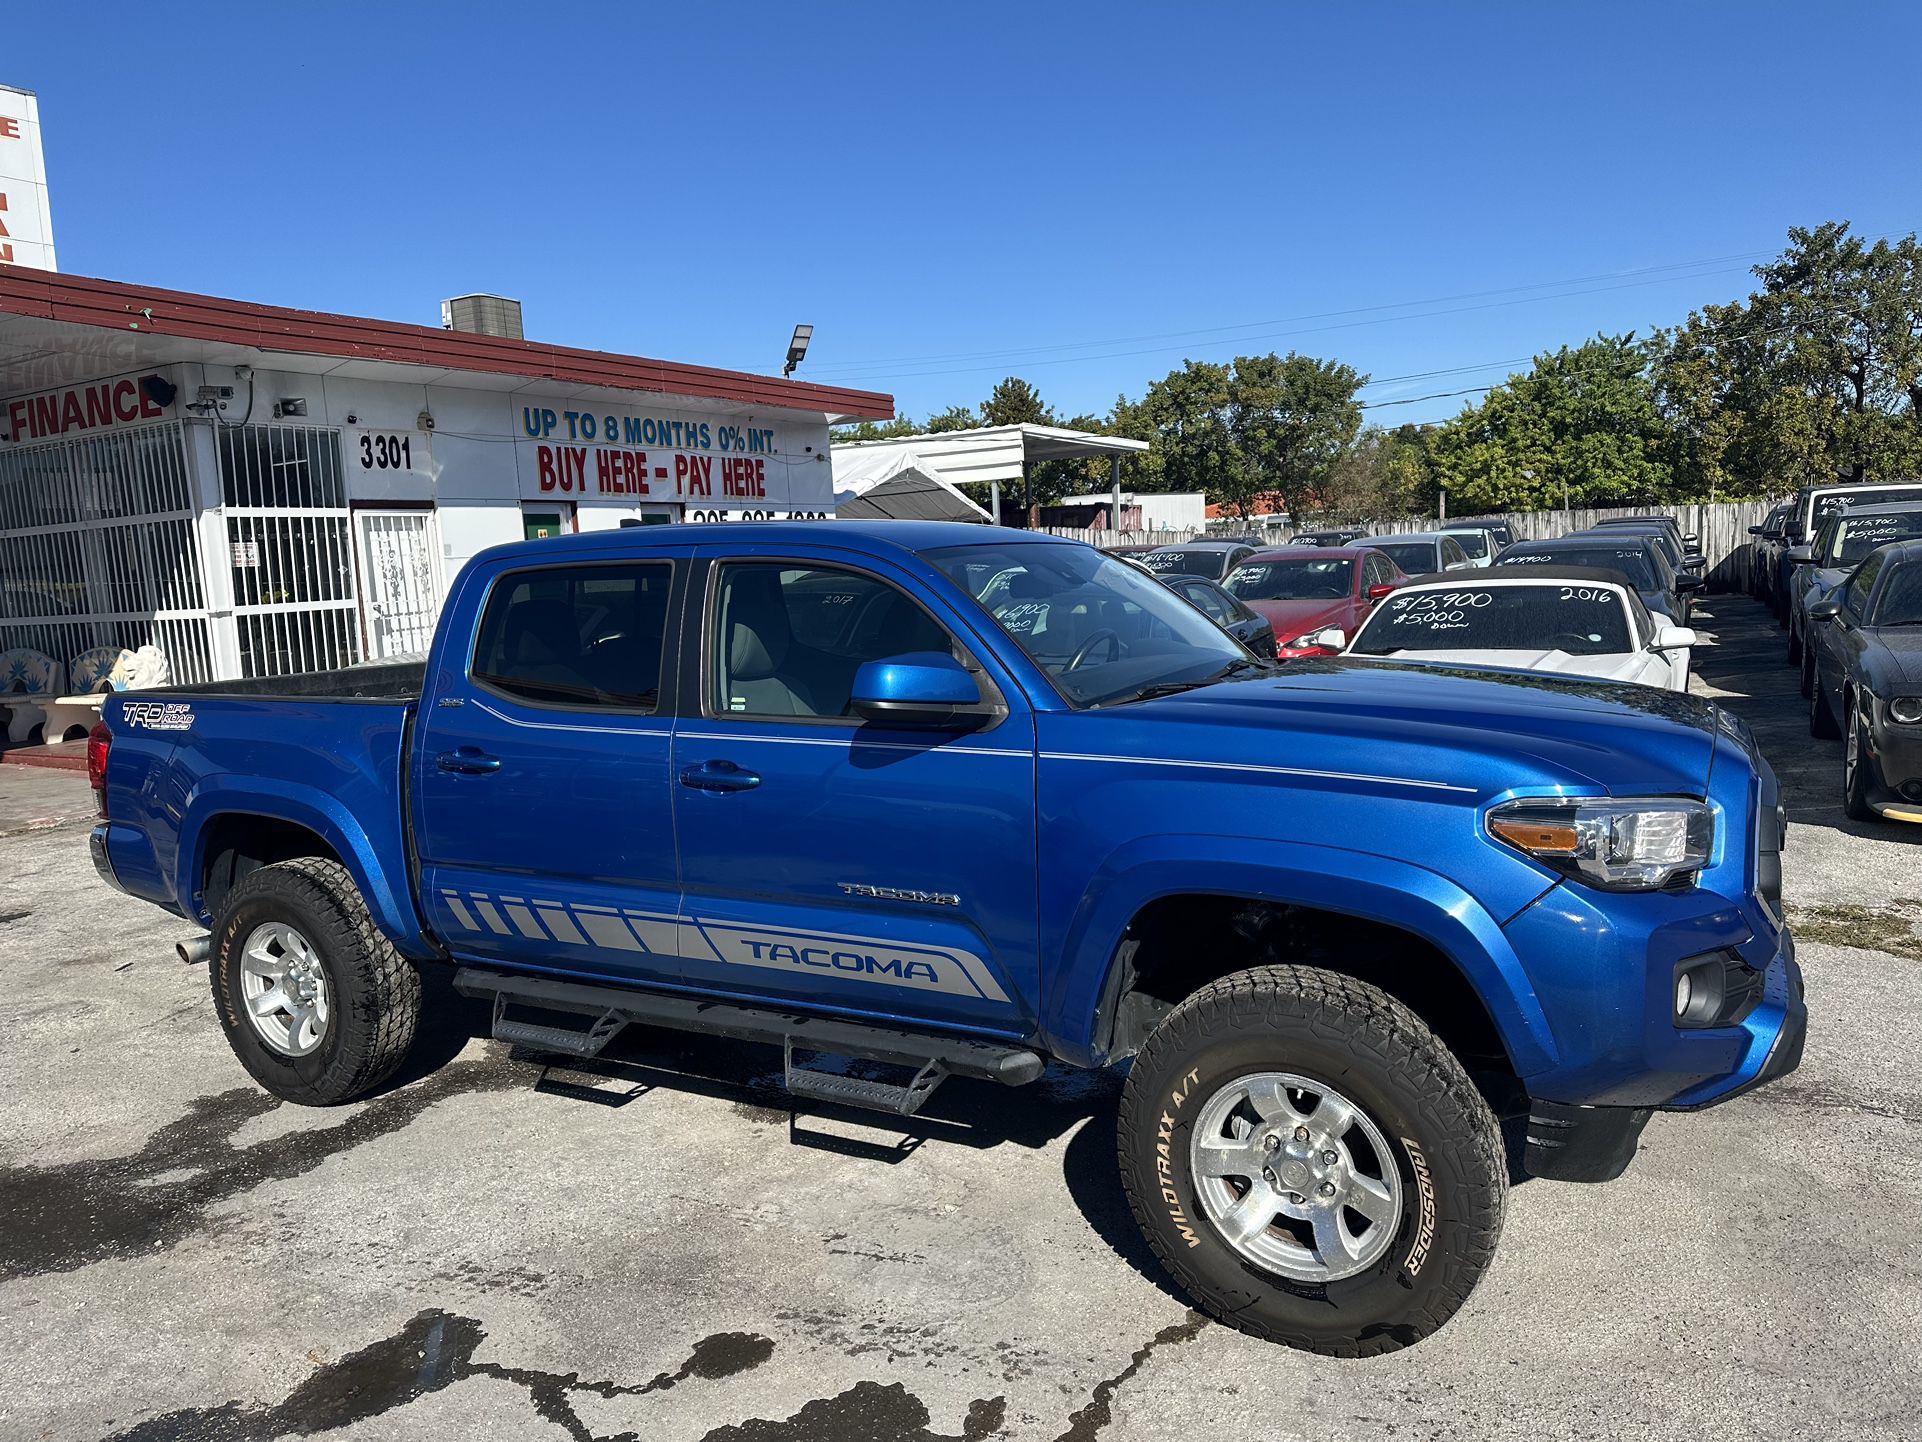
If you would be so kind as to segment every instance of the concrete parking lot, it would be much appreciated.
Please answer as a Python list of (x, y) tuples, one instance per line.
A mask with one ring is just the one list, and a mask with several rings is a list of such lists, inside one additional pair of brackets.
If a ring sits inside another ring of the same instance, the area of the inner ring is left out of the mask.
[(791, 1129), (772, 1050), (633, 1031), (595, 1071), (546, 1073), (480, 1036), (486, 1016), (430, 984), (428, 1030), (402, 1076), (373, 1100), (326, 1112), (281, 1105), (251, 1085), (219, 1035), (203, 969), (181, 966), (170, 947), (194, 929), (99, 884), (85, 854), (92, 800), (81, 775), (0, 768), (0, 1438), (647, 1438), (650, 1442), (1229, 1436), (1273, 1438), (1914, 1438), (1922, 1405), (1922, 984), (1922, 829), (1847, 823), (1840, 805), (1838, 744), (1810, 741), (1774, 625), (1745, 598), (1705, 606), (1695, 685), (1750, 720), (1786, 783), (1792, 818), (1786, 884), (1808, 977), (1812, 1037), (1798, 1074), (1710, 1113), (1657, 1119), (1630, 1174), (1606, 1186), (1517, 1185), (1498, 1261), (1462, 1314), (1425, 1344), (1381, 1359), (1337, 1362), (1270, 1347), (1203, 1320), (1162, 1279), (1119, 1199), (1112, 1152), (1114, 1081), (1056, 1071), (1025, 1093), (955, 1082), (907, 1130), (803, 1114)]

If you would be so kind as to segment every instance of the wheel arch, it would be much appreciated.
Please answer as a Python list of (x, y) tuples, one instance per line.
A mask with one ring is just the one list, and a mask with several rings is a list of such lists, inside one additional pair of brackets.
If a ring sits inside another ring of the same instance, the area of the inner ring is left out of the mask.
[[(1062, 984), (1050, 990), (1049, 1029), (1058, 1037), (1087, 1038), (1085, 1061), (1098, 1065), (1127, 1056), (1138, 1043), (1137, 1033), (1187, 994), (1234, 969), (1290, 958), (1283, 929), (1296, 925), (1322, 945), (1316, 956), (1291, 958), (1371, 982), (1407, 1003), (1451, 1044), (1494, 1042), (1507, 1071), (1519, 1077), (1553, 1066), (1558, 1054), (1553, 1034), (1532, 983), (1498, 923), (1477, 900), (1445, 877), (1397, 859), (1291, 843), (1211, 837), (1189, 839), (1173, 851), (1187, 860), (1143, 859), (1091, 889), (1068, 938)], [(1172, 965), (1154, 953), (1160, 937), (1173, 936), (1189, 949), (1228, 933), (1241, 941), (1207, 964)], [(1329, 954), (1327, 944), (1338, 939), (1398, 943), (1407, 948), (1394, 958), (1372, 953)], [(1073, 986), (1065, 977), (1098, 977), (1094, 985)]]
[(337, 799), (309, 788), (265, 778), (214, 777), (192, 794), (182, 817), (175, 889), (183, 913), (211, 926), (220, 899), (242, 877), (258, 867), (303, 856), (334, 859), (347, 870), (378, 926), (403, 954), (427, 955), (402, 876), (397, 889), (364, 827)]

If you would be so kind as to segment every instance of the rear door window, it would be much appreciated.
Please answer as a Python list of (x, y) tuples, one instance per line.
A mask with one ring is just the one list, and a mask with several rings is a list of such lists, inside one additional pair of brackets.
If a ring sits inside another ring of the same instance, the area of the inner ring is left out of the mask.
[(673, 573), (670, 561), (537, 568), (505, 573), (493, 584), (482, 618), (470, 673), (476, 684), (512, 700), (575, 709), (603, 709), (650, 713), (658, 706)]

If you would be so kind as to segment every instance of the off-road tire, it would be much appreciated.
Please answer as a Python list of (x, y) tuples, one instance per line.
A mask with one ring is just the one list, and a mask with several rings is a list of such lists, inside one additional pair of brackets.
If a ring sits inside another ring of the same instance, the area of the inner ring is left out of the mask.
[[(1123, 1091), (1118, 1126), (1119, 1170), (1130, 1207), (1154, 1252), (1200, 1307), (1219, 1321), (1262, 1339), (1333, 1356), (1370, 1356), (1412, 1345), (1436, 1330), (1464, 1303), (1494, 1253), (1503, 1220), (1508, 1172), (1498, 1119), (1455, 1057), (1411, 1010), (1376, 987), (1327, 970), (1268, 965), (1231, 974), (1188, 997), (1161, 1022), (1136, 1057)], [(1201, 1209), (1188, 1159), (1193, 1122), (1207, 1099), (1239, 1076), (1279, 1070), (1327, 1082), (1365, 1111), (1388, 1139), (1405, 1197), (1395, 1239), (1378, 1260), (1356, 1276), (1304, 1285), (1262, 1267), (1233, 1250)]]
[[(216, 1011), (236, 1058), (263, 1088), (291, 1103), (320, 1106), (349, 1102), (378, 1086), (397, 1069), (413, 1042), (420, 1010), (421, 986), (418, 970), (379, 933), (350, 875), (337, 861), (303, 858), (261, 867), (236, 884), (224, 900), (214, 929), (210, 976)], [(322, 1043), (304, 1057), (285, 1056), (266, 1045), (244, 1012), (239, 965), (240, 952), (254, 928), (268, 921), (287, 922), (303, 935), (319, 956), (329, 988), (331, 1013)]]

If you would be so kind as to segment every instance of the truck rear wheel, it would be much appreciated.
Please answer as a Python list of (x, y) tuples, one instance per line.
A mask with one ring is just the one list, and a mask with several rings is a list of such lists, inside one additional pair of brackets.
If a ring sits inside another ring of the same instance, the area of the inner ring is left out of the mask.
[(1328, 1355), (1372, 1355), (1414, 1344), (1443, 1324), (1465, 1301), (1494, 1252), (1503, 1217), (1507, 1169), (1498, 1121), (1455, 1057), (1410, 1010), (1374, 986), (1312, 967), (1270, 966), (1234, 973), (1193, 994), (1164, 1019), (1137, 1056), (1123, 1092), (1118, 1138), (1123, 1185), (1133, 1213), (1157, 1255), (1207, 1313), (1251, 1335)]
[(376, 927), (351, 877), (339, 863), (321, 858), (304, 858), (258, 868), (231, 889), (216, 920), (210, 973), (216, 1010), (235, 1056), (262, 1087), (285, 1100), (306, 1105), (333, 1105), (361, 1096), (392, 1075), (413, 1042), (420, 1006), (420, 978), (412, 963), (399, 955)]

